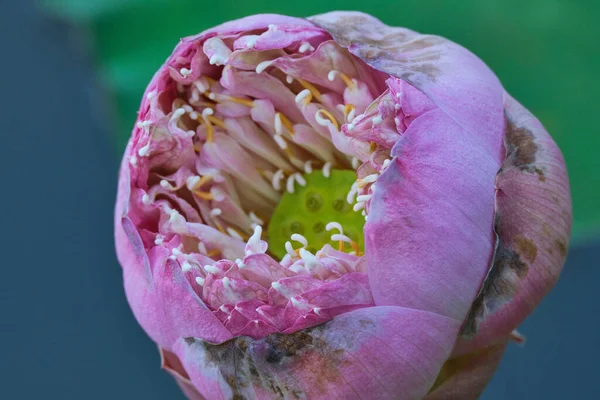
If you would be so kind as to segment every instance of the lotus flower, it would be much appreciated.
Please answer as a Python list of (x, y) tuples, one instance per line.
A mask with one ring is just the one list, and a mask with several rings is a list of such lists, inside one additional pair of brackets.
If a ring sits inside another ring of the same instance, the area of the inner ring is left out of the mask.
[(510, 338), (521, 339), (514, 331), (556, 282), (565, 259), (571, 227), (571, 203), (564, 161), (558, 148), (537, 119), (505, 92), (498, 79), (482, 61), (459, 45), (437, 36), (423, 35), (404, 28), (389, 27), (369, 15), (353, 12), (335, 12), (304, 19), (275, 15), (257, 15), (233, 21), (182, 40), (148, 85), (121, 167), (116, 212), (116, 245), (128, 300), (139, 323), (159, 347), (164, 365), (191, 399), (333, 399), (469, 399), (478, 397), (493, 373)]

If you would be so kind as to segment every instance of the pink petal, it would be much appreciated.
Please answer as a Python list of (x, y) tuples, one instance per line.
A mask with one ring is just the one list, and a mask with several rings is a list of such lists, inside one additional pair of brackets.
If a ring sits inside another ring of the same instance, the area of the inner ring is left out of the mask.
[(394, 160), (378, 179), (370, 205), (369, 219), (365, 227), (366, 252), (369, 266), (368, 272), (376, 305), (400, 305), (439, 313), (462, 321), (471, 305), (487, 272), (493, 250), (494, 180), (499, 164), (480, 137), (471, 134), (461, 128), (439, 108), (421, 116), (414, 121), (392, 150)]
[(557, 146), (538, 120), (510, 96), (506, 95), (507, 134), (506, 139), (507, 156), (496, 179), (496, 218), (495, 229), (498, 235), (496, 254), (492, 269), (474, 306), (463, 331), (473, 334), (481, 320), (486, 317), (480, 332), (471, 343), (464, 343), (465, 347), (474, 348), (503, 339), (529, 315), (556, 282), (564, 263), (568, 246), (572, 220), (570, 191), (564, 160)]
[(476, 352), (448, 360), (443, 366), (435, 386), (424, 399), (426, 400), (474, 400), (478, 399), (495, 372), (500, 362), (506, 346), (506, 342), (504, 342)]
[(443, 363), (448, 356), (459, 327), (459, 322), (433, 313), (398, 307), (376, 307), (353, 311), (339, 316), (324, 324), (288, 335), (272, 334), (256, 341), (246, 337), (239, 337), (219, 345), (212, 345), (204, 340), (190, 337), (178, 341), (175, 351), (199, 393), (210, 399), (245, 398), (266, 399), (276, 397), (297, 397), (315, 399), (349, 399), (370, 398), (402, 400), (423, 398), (433, 384)]

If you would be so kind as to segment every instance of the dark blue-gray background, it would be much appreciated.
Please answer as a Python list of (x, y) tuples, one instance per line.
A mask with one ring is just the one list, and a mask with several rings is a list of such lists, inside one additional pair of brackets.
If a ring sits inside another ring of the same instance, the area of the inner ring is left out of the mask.
[[(2, 275), (0, 279), (0, 344), (0, 386), (3, 399), (183, 399), (169, 376), (159, 369), (159, 357), (153, 344), (134, 321), (123, 294), (120, 270), (114, 254), (112, 238), (112, 214), (118, 160), (115, 156), (110, 111), (94, 76), (91, 55), (85, 52), (85, 32), (41, 17), (28, 1), (0, 1), (0, 136), (0, 157), (3, 174), (1, 185), (1, 225)], [(552, 399), (595, 398), (598, 371), (600, 311), (596, 290), (600, 281), (600, 240), (590, 240), (571, 249), (565, 270), (558, 285), (520, 329), (529, 339), (524, 347), (510, 345), (497, 374), (482, 399)]]

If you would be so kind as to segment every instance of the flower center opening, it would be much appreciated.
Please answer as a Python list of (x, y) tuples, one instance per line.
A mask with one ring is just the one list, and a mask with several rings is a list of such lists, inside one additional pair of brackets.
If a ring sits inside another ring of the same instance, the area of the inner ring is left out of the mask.
[(356, 173), (352, 170), (342, 170), (335, 169), (328, 171), (316, 170), (300, 176), (300, 184), (290, 191), (285, 192), (271, 217), (267, 232), (267, 239), (271, 253), (280, 259), (289, 253), (289, 237), (305, 246), (306, 250), (314, 254), (326, 244), (331, 244), (340, 251), (349, 251), (356, 255), (362, 255), (364, 218), (360, 213), (353, 210), (353, 199), (349, 191), (356, 180)]
[[(156, 260), (169, 259), (178, 265), (197, 296), (233, 334), (259, 338), (273, 332), (288, 333), (329, 320), (339, 313), (373, 304), (366, 272), (363, 231), (378, 178), (390, 163), (390, 151), (405, 121), (398, 102), (401, 97), (399, 82), (374, 71), (317, 29), (312, 33), (279, 27), (252, 34), (239, 33), (228, 36), (184, 40), (148, 88), (131, 143), (133, 150), (129, 158), (132, 182), (130, 212), (146, 249)], [(290, 39), (277, 44), (283, 31)]]

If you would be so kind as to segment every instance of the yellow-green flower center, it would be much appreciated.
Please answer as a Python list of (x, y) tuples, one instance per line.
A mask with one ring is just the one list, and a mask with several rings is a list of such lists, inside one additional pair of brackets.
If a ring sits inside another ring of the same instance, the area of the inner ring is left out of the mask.
[[(344, 251), (349, 252), (358, 249), (363, 252), (363, 226), (365, 222), (364, 217), (358, 212), (353, 211), (353, 206), (347, 202), (347, 195), (352, 185), (356, 180), (356, 172), (352, 170), (337, 170), (333, 169), (327, 177), (319, 170), (303, 175), (306, 185), (302, 186), (296, 185), (293, 193), (285, 192), (271, 217), (268, 228), (268, 240), (270, 252), (281, 259), (287, 252), (284, 244), (291, 239), (292, 234), (299, 234), (306, 238), (307, 244), (306, 249), (314, 254), (326, 244), (331, 244), (334, 248), (339, 249), (343, 246)], [(337, 240), (331, 240), (332, 234), (340, 234), (337, 229), (327, 231), (326, 226), (332, 222), (338, 222), (343, 228), (343, 234), (351, 239), (356, 245)], [(296, 241), (292, 246), (297, 249), (304, 246)]]

